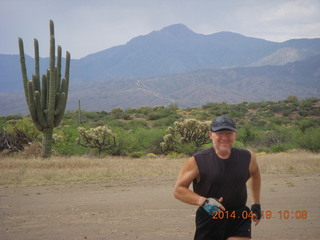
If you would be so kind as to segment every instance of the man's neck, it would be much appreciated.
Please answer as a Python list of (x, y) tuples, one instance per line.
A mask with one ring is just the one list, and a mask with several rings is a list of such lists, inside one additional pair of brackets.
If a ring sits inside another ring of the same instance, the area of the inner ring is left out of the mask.
[(222, 159), (228, 159), (230, 157), (231, 153), (231, 149), (228, 151), (222, 151), (216, 147), (214, 147), (216, 154)]

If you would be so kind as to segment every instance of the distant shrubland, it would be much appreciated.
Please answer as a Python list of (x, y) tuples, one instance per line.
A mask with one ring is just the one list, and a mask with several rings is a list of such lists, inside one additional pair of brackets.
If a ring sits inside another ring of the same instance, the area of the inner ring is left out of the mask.
[[(237, 122), (238, 132), (236, 146), (250, 148), (257, 152), (264, 152), (268, 153), (283, 152), (293, 149), (301, 149), (314, 152), (320, 152), (320, 98), (312, 98), (299, 100), (294, 96), (290, 96), (284, 101), (243, 102), (238, 104), (216, 103), (208, 103), (200, 107), (180, 109), (174, 104), (167, 106), (142, 107), (133, 109), (126, 109), (116, 108), (109, 112), (89, 112), (82, 110), (70, 111), (66, 112), (63, 120), (59, 127), (54, 130), (54, 152), (58, 155), (98, 155), (129, 156), (138, 158), (152, 154), (152, 156), (165, 155), (169, 157), (175, 157), (183, 155), (188, 155), (194, 150), (199, 150), (211, 146), (209, 139), (203, 139), (203, 133), (209, 125), (212, 119), (222, 115), (230, 116)], [(11, 115), (4, 117), (0, 117), (0, 152), (8, 155), (31, 148), (35, 144), (40, 144), (41, 136), (35, 128), (29, 116)], [(182, 124), (190, 124), (190, 120), (194, 126), (201, 126), (202, 130), (190, 136), (187, 129), (193, 129)]]

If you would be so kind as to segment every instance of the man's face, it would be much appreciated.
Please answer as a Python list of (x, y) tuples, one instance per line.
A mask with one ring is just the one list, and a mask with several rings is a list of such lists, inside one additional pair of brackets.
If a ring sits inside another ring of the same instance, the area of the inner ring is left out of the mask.
[(236, 138), (236, 132), (228, 130), (221, 130), (223, 131), (213, 132), (209, 132), (210, 137), (215, 147), (218, 150), (223, 153), (230, 152)]

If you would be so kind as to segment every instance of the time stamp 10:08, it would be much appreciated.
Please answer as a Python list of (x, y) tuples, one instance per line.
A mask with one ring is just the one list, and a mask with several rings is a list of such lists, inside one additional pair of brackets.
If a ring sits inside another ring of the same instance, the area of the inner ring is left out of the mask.
[[(265, 211), (261, 211), (262, 217), (260, 218), (265, 219), (279, 218), (282, 219), (307, 219), (308, 217), (308, 212), (305, 210), (299, 210), (293, 211), (285, 210), (281, 210), (277, 212), (274, 212), (270, 210), (263, 210)], [(251, 211), (244, 211), (239, 214), (234, 211), (224, 211), (218, 210), (220, 211), (213, 211), (212, 219), (221, 219), (230, 218), (234, 219), (239, 218), (245, 219), (254, 217), (254, 213)]]

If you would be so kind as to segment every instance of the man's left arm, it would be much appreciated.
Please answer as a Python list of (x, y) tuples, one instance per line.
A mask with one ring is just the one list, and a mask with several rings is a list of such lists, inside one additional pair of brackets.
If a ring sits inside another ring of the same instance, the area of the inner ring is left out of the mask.
[(261, 186), (261, 177), (259, 167), (257, 162), (255, 153), (251, 151), (251, 159), (249, 168), (250, 176), (250, 186), (253, 204), (251, 209), (255, 214), (256, 216), (252, 219), (254, 220), (256, 226), (258, 224), (261, 218), (260, 196)]

